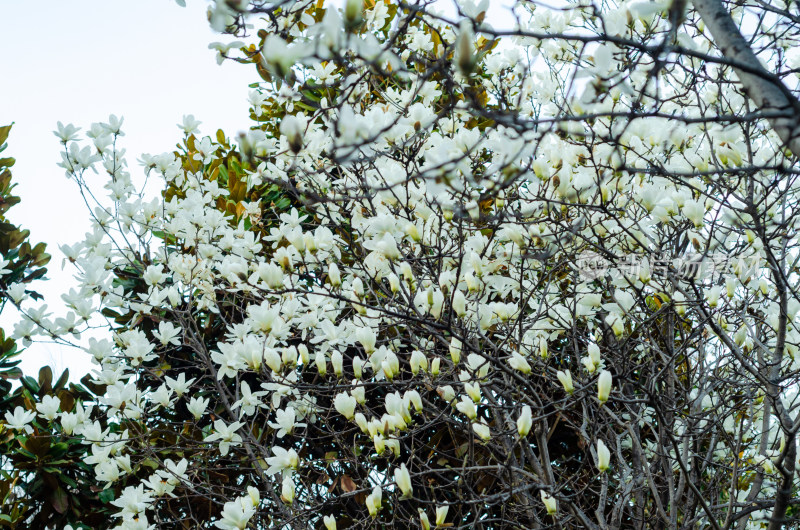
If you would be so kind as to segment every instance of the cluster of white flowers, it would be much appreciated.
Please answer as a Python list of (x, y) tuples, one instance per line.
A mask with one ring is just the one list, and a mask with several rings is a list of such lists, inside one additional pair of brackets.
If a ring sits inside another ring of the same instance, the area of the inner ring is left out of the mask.
[[(245, 460), (251, 468), (249, 494), (222, 504), (218, 529), (245, 528), (255, 514), (266, 509), (276, 521), (288, 521), (294, 508), (334, 529), (335, 515), (308, 512), (321, 495), (310, 479), (336, 454), (368, 470), (356, 487), (364, 496), (365, 516), (379, 517), (388, 492), (398, 492), (398, 502), (423, 494), (436, 505), (436, 525), (445, 524), (447, 499), (423, 492), (424, 470), (434, 468), (438, 480), (461, 484), (457, 459), (429, 440), (449, 430), (457, 457), (480, 451), (488, 467), (499, 462), (535, 486), (519, 491), (552, 517), (575, 499), (561, 492), (575, 468), (546, 459), (542, 446), (561, 420), (574, 428), (604, 481), (615, 472), (621, 483), (640, 471), (619, 458), (671, 459), (676, 471), (697, 430), (721, 421), (722, 433), (739, 433), (754, 469), (763, 468), (758, 492), (746, 488), (733, 493), (748, 500), (776, 495), (775, 465), (781, 418), (796, 406), (795, 360), (798, 352), (796, 269), (785, 262), (796, 258), (797, 188), (793, 175), (779, 182), (775, 172), (788, 167), (775, 135), (763, 126), (750, 129), (702, 120), (707, 112), (736, 114), (743, 100), (733, 85), (692, 82), (693, 56), (664, 65), (624, 56), (623, 39), (668, 30), (663, 4), (624, 2), (597, 15), (578, 8), (563, 11), (517, 6), (519, 37), (494, 47), (482, 4), (459, 4), (472, 19), (461, 22), (427, 14), (399, 36), (384, 1), (362, 11), (360, 1), (311, 17), (309, 1), (285, 4), (258, 60), (282, 85), (250, 95), (262, 127), (241, 136), (241, 151), (252, 157), (244, 193), (238, 192), (230, 153), (221, 138), (200, 137), (194, 117), (184, 118), (185, 151), (141, 158), (167, 182), (164, 197), (150, 200), (137, 193), (119, 146), (121, 119), (90, 127), (93, 146), (81, 146), (75, 126), (59, 124), (65, 170), (87, 191), (86, 172), (103, 166), (109, 198), (92, 211), (94, 227), (83, 242), (62, 249), (77, 270), (78, 285), (66, 299), (71, 312), (55, 320), (28, 299), (15, 338), (75, 335), (101, 309), (139, 316), (110, 340), (91, 340), (87, 349), (98, 365), (93, 379), (107, 388), (99, 402), (108, 423), (90, 422), (88, 411), (58, 412), (58, 402), (43, 401), (36, 410), (90, 444), (97, 481), (111, 485), (151, 464), (150, 478), (125, 488), (115, 501), (122, 528), (147, 528), (147, 514), (180, 485), (203, 494), (208, 483), (191, 469)], [(613, 260), (733, 251), (765, 268), (728, 270), (703, 278), (651, 274), (649, 266), (617, 278), (583, 277), (572, 266), (583, 251), (598, 251)], [(157, 443), (122, 426), (147, 423), (158, 410), (186, 410), (199, 430), (173, 443), (198, 449), (178, 461), (153, 459)], [(544, 34), (590, 35), (600, 19), (621, 44), (603, 43), (581, 51), (580, 39), (544, 39)], [(217, 29), (230, 28), (250, 4), (216, 1), (210, 19)], [(730, 380), (762, 393), (745, 413), (731, 401)], [(666, 372), (673, 374), (669, 421), (653, 410)], [(703, 451), (728, 466), (732, 451), (718, 431)], [(9, 428), (29, 431), (33, 416), (21, 408), (5, 417)], [(700, 31), (676, 37), (686, 49), (702, 49), (709, 41)], [(292, 199), (287, 207), (259, 203), (266, 189)], [(170, 351), (191, 350), (192, 365), (170, 366)], [(783, 401), (763, 400), (782, 376)], [(678, 441), (664, 446), (652, 440), (663, 428)], [(439, 65), (421, 73), (410, 67), (424, 58)], [(763, 358), (781, 350), (763, 378)], [(298, 79), (315, 89), (291, 93)], [(144, 319), (156, 321), (149, 333), (136, 325)], [(217, 45), (220, 57), (242, 47)], [(693, 400), (678, 403), (676, 384)], [(278, 117), (270, 110), (274, 104), (290, 113)], [(569, 85), (576, 72), (586, 81)], [(431, 527), (423, 509), (418, 521)], [(344, 473), (343, 464), (324, 473)], [(504, 493), (518, 489), (515, 477)]]

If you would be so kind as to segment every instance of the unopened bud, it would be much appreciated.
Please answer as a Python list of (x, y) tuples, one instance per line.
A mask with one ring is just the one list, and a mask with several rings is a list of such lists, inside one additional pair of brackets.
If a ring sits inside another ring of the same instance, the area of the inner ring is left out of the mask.
[(476, 63), (475, 51), (473, 43), (474, 35), (472, 29), (471, 21), (465, 20), (460, 23), (458, 38), (456, 42), (455, 61), (462, 74), (467, 75), (471, 73), (475, 67)]
[(363, 11), (364, 5), (363, 0), (347, 0), (344, 10), (344, 19), (345, 27), (349, 32), (359, 27), (363, 21)]

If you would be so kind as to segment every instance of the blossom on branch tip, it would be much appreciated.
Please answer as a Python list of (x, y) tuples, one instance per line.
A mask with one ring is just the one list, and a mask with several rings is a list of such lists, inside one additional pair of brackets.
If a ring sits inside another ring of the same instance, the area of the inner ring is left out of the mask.
[(6, 427), (16, 430), (21, 430), (27, 433), (32, 433), (33, 429), (30, 424), (36, 416), (34, 412), (26, 410), (20, 406), (17, 406), (12, 413), (7, 411), (5, 414)]

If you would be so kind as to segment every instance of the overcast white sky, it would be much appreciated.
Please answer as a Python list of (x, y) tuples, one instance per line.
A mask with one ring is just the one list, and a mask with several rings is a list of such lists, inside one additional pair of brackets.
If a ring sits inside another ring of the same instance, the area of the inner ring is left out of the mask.
[[(32, 241), (45, 241), (53, 258), (49, 267), (49, 280), (36, 286), (53, 308), (60, 305), (60, 297), (72, 283), (70, 268), (61, 271), (62, 256), (57, 245), (79, 241), (86, 230), (86, 211), (75, 186), (56, 165), (60, 158), (58, 140), (52, 133), (58, 120), (86, 128), (93, 122), (106, 120), (110, 113), (124, 116), (124, 144), (133, 174), (142, 174), (136, 160), (142, 152), (157, 153), (170, 150), (183, 136), (176, 126), (184, 114), (193, 114), (202, 121), (201, 132), (208, 135), (220, 127), (232, 136), (248, 127), (247, 85), (257, 80), (254, 68), (227, 62), (218, 67), (208, 43), (223, 39), (208, 28), (204, 0), (189, 0), (185, 9), (169, 0), (0, 0), (0, 125), (15, 122), (4, 156), (13, 156), (18, 161), (12, 171), (22, 203), (10, 211), (11, 220), (31, 230)], [(45, 362), (54, 365), (57, 371), (69, 366), (75, 380), (91, 368), (87, 355), (76, 350), (37, 343), (23, 354), (23, 370), (34, 374)], [(0, 322), (9, 333), (15, 316), (7, 309)]]

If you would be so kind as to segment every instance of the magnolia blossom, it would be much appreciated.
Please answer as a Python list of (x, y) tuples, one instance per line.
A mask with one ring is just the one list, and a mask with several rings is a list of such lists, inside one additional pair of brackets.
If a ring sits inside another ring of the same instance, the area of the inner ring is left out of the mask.
[(120, 513), (114, 515), (122, 517), (128, 515), (137, 515), (143, 512), (149, 507), (153, 500), (151, 496), (145, 492), (143, 484), (136, 487), (129, 486), (124, 489), (119, 497), (111, 503), (121, 509)]
[(477, 416), (477, 409), (474, 402), (467, 396), (462, 396), (461, 401), (456, 404), (456, 408), (460, 412), (464, 414), (471, 420), (475, 420)]
[(41, 403), (36, 405), (36, 409), (42, 416), (48, 420), (53, 420), (58, 414), (58, 410), (60, 406), (60, 401), (57, 397), (51, 396), (44, 396)]
[(195, 419), (200, 419), (204, 415), (209, 403), (209, 398), (204, 398), (192, 397), (187, 404), (187, 408), (192, 415), (193, 415)]
[(33, 433), (33, 428), (30, 424), (36, 416), (35, 412), (27, 411), (22, 407), (16, 406), (13, 413), (7, 412), (5, 414), (6, 427), (16, 430), (21, 430), (27, 433)]
[(280, 130), (281, 134), (286, 137), (291, 150), (296, 153), (299, 153), (303, 146), (303, 137), (306, 124), (304, 123), (303, 119), (295, 115), (288, 115), (281, 121)]
[(517, 428), (519, 436), (523, 438), (527, 436), (532, 426), (532, 408), (528, 405), (524, 405), (520, 414), (517, 421)]
[(558, 379), (561, 383), (565, 390), (568, 394), (572, 394), (574, 391), (572, 376), (569, 370), (564, 371), (558, 371), (556, 375)]
[(558, 510), (557, 506), (557, 501), (554, 497), (544, 490), (540, 490), (541, 498), (546, 510), (548, 515), (555, 515)]
[(491, 433), (490, 428), (487, 424), (482, 421), (480, 422), (476, 422), (472, 424), (472, 428), (475, 433), (480, 439), (484, 441), (488, 441), (491, 437)]
[(382, 503), (382, 491), (380, 486), (375, 486), (372, 491), (367, 497), (365, 502), (368, 509), (369, 514), (374, 518), (376, 517), (381, 507)]
[(221, 515), (221, 519), (215, 522), (215, 526), (223, 530), (242, 530), (246, 528), (250, 520), (256, 512), (255, 506), (247, 499), (236, 499), (236, 500), (225, 503)]
[(435, 513), (435, 522), (436, 526), (440, 526), (444, 525), (446, 520), (449, 509), (449, 505), (442, 506), (437, 506)]
[(355, 398), (353, 396), (341, 393), (334, 398), (334, 405), (337, 411), (348, 419), (353, 419), (355, 408), (357, 403)]
[(395, 468), (394, 473), (395, 482), (405, 498), (412, 497), (413, 489), (409, 472), (405, 464), (402, 464), (400, 468)]
[(598, 378), (597, 384), (598, 388), (598, 393), (597, 395), (598, 399), (601, 403), (605, 403), (608, 399), (612, 386), (612, 377), (611, 373), (607, 370), (603, 370)]
[(610, 452), (608, 448), (602, 440), (598, 439), (597, 442), (597, 467), (601, 472), (605, 472), (609, 468), (610, 456)]
[(214, 432), (203, 440), (209, 442), (217, 441), (221, 456), (226, 456), (232, 446), (238, 446), (242, 441), (242, 437), (236, 432), (245, 425), (237, 421), (227, 425), (222, 419), (214, 421)]
[(287, 504), (292, 504), (295, 494), (295, 486), (294, 482), (290, 476), (285, 476), (282, 482), (281, 491), (281, 499)]
[(292, 407), (288, 407), (285, 409), (280, 409), (275, 412), (276, 422), (269, 422), (269, 426), (277, 430), (276, 435), (278, 438), (282, 438), (288, 434), (292, 434), (296, 426), (303, 426), (304, 424), (296, 422), (296, 410)]
[(271, 448), (274, 456), (266, 459), (267, 464), (270, 466), (266, 472), (267, 475), (271, 475), (280, 471), (285, 475), (297, 467), (299, 462), (298, 455), (294, 449), (289, 449), (287, 450), (278, 446)]

